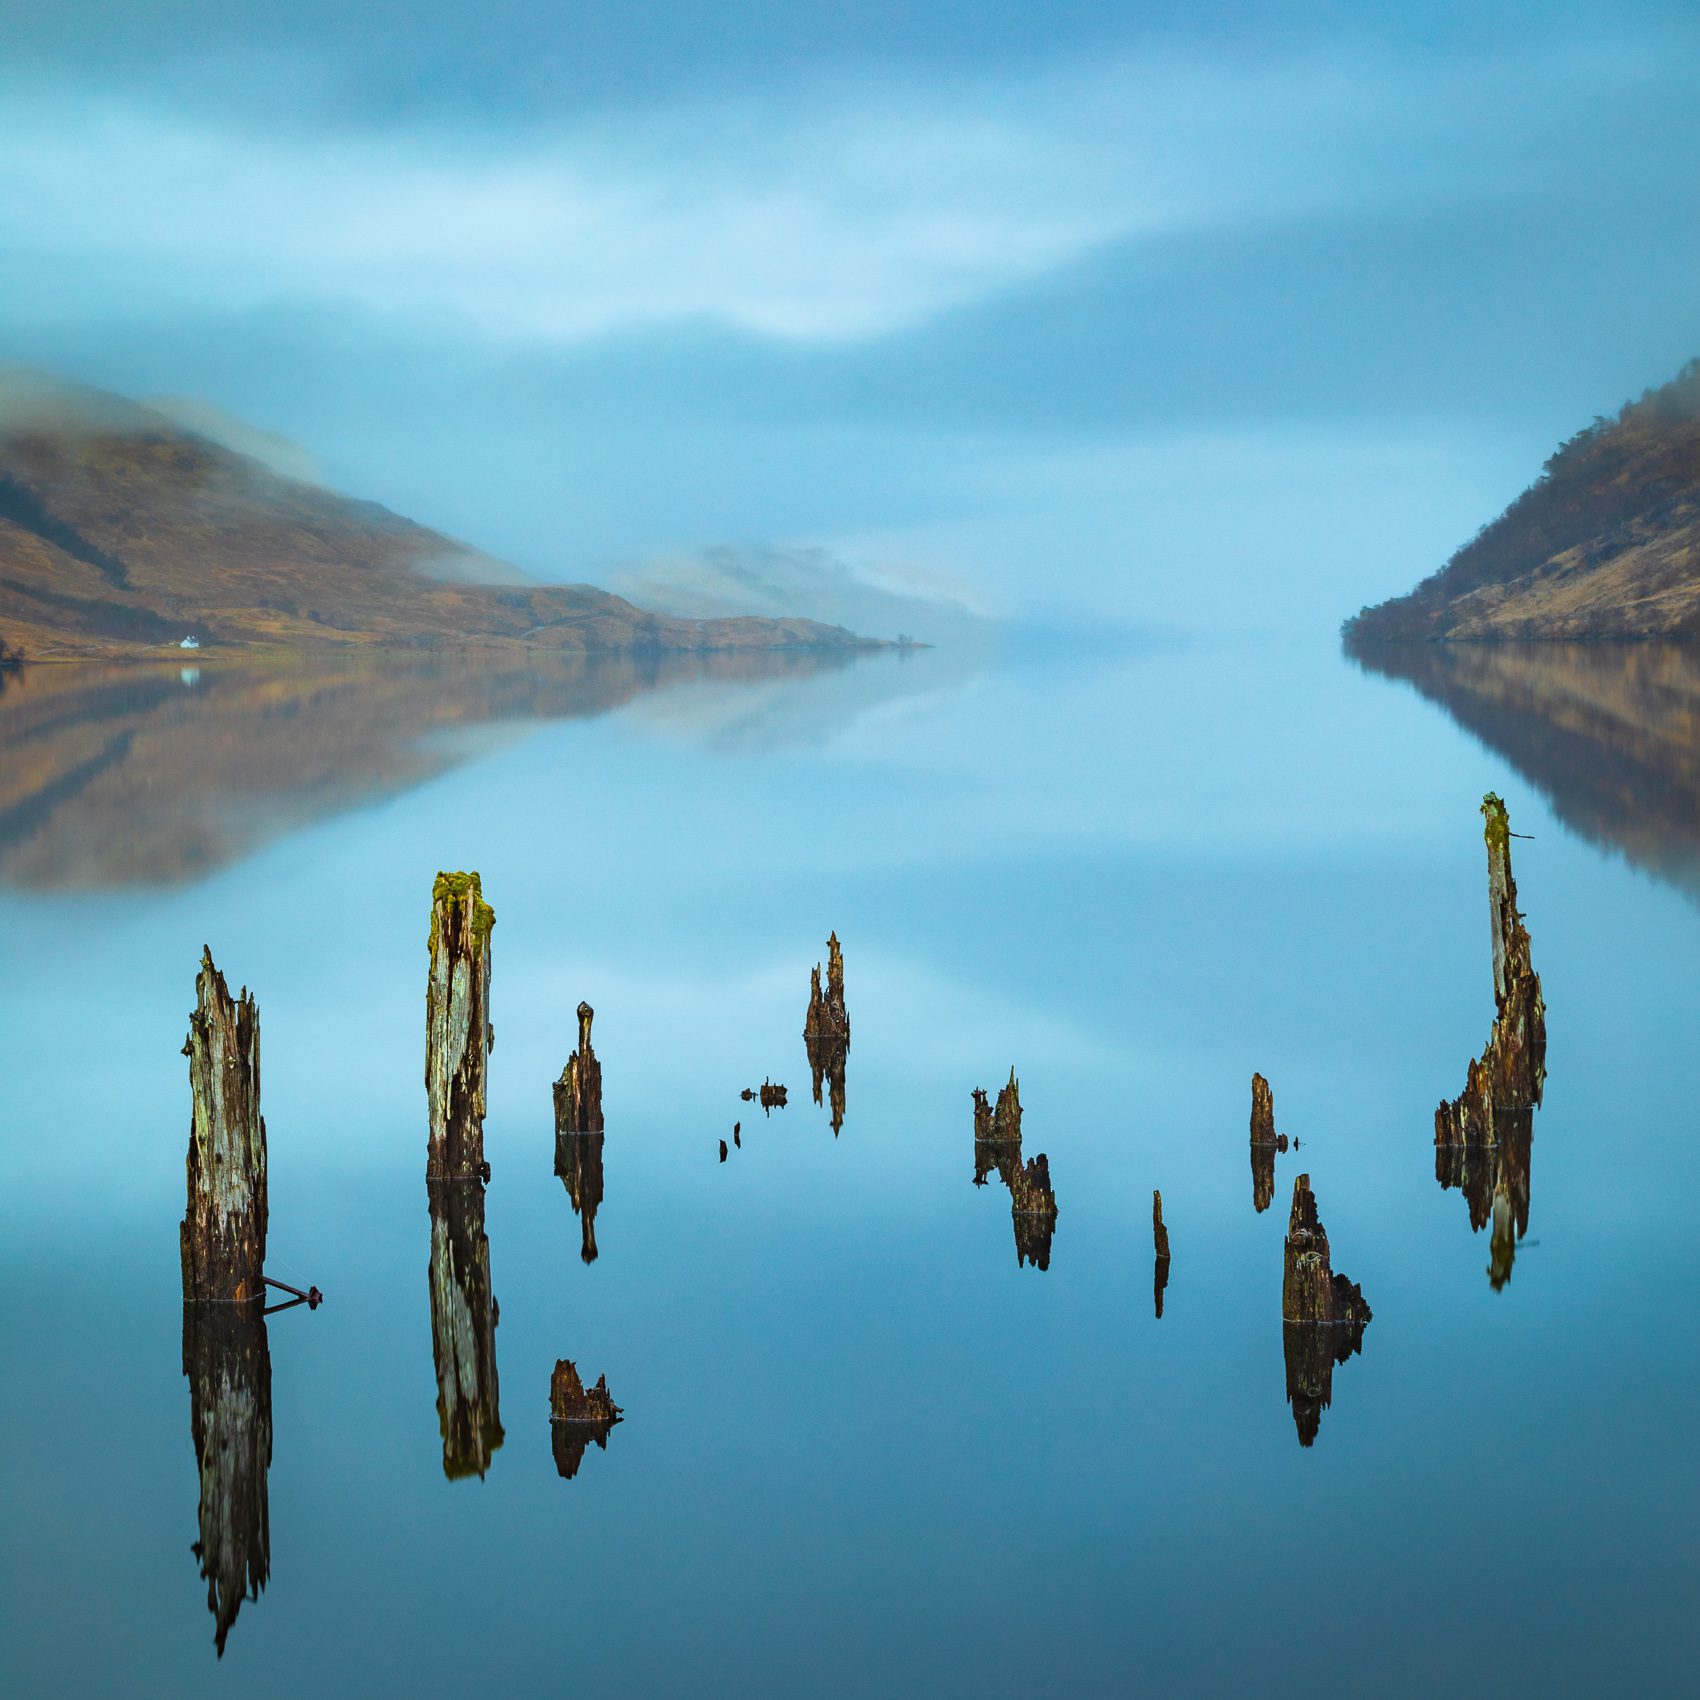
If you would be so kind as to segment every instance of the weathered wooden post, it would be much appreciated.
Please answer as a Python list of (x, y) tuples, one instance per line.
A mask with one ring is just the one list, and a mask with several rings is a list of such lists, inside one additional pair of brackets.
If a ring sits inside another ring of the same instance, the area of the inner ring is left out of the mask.
[(1250, 1121), (1250, 1139), (1253, 1144), (1265, 1144), (1273, 1146), (1277, 1138), (1273, 1113), (1272, 1091), (1266, 1079), (1259, 1073), (1254, 1072), (1251, 1085), (1252, 1097)]
[(1170, 1247), (1168, 1231), (1163, 1220), (1161, 1192), (1154, 1190), (1153, 1201), (1154, 1269), (1154, 1310), (1156, 1319), (1162, 1319), (1165, 1292), (1170, 1272)]
[(1494, 1226), (1490, 1279), (1497, 1291), (1509, 1280), (1515, 1253), (1513, 1230), (1518, 1238), (1527, 1230), (1533, 1113), (1543, 1097), (1545, 1072), (1545, 1007), (1539, 978), (1532, 968), (1530, 937), (1517, 906), (1517, 891), (1511, 866), (1508, 816), (1503, 800), (1490, 791), (1481, 804), (1488, 860), (1490, 920), (1495, 1006), (1494, 1020), (1482, 1056), (1469, 1062), (1462, 1094), (1437, 1106), (1433, 1123), (1437, 1178), (1443, 1189), (1459, 1185), (1466, 1193), (1472, 1228), (1478, 1231), (1488, 1222), (1491, 1201)]
[(1025, 1163), (1013, 1166), (1009, 1179), (1012, 1221), (1020, 1266), (1030, 1262), (1041, 1271), (1048, 1268), (1058, 1208), (1051, 1182), (1046, 1153), (1041, 1153)]
[(485, 1472), (504, 1437), (500, 1421), (495, 1332), (500, 1313), (491, 1289), (489, 1242), (484, 1228), (485, 1204), (482, 1183), (465, 1181), (428, 1186), (431, 1241), (429, 1272), (432, 1331), (444, 1473), (450, 1480)]
[(1358, 1285), (1332, 1271), (1329, 1242), (1319, 1217), (1308, 1174), (1296, 1177), (1288, 1229), (1284, 1247), (1283, 1296), (1283, 1341), (1288, 1399), (1292, 1407), (1301, 1445), (1310, 1447), (1318, 1431), (1321, 1411), (1331, 1402), (1332, 1367), (1361, 1349), (1364, 1331), (1373, 1314)]
[(602, 1132), (604, 1127), (601, 1093), (601, 1069), (590, 1043), (594, 1009), (583, 1001), (577, 1007), (578, 1047), (569, 1058), (554, 1086), (555, 1123), (557, 1135)]
[(191, 1428), (200, 1481), (198, 1512), (199, 1538), (192, 1548), (207, 1586), (207, 1605), (215, 1620), (215, 1641), (219, 1658), (244, 1599), (256, 1599), (269, 1578), (268, 1471), (272, 1456), (271, 1371), (263, 1306), (188, 1303), (183, 1310), (182, 1362), (191, 1393)]
[(179, 1232), (184, 1302), (254, 1303), (263, 1299), (268, 1208), (266, 1130), (260, 1110), (260, 1043), (257, 1005), (245, 987), (236, 1001), (205, 947), (196, 984), (198, 998), (182, 1053), (189, 1058), (193, 1105), (187, 1160), (187, 1206)]
[(489, 1013), (493, 911), (482, 897), (479, 873), (443, 872), (434, 881), (429, 938), (430, 961), (427, 994), (427, 1051), (425, 1073), (429, 1110), (427, 1179), (433, 1181), (488, 1176), (483, 1147), (488, 1058), (494, 1039)]
[(612, 1427), (622, 1420), (622, 1409), (614, 1404), (607, 1390), (605, 1375), (600, 1377), (595, 1387), (587, 1392), (572, 1360), (558, 1360), (550, 1381), (552, 1448), (560, 1477), (570, 1479), (575, 1475), (591, 1440), (604, 1450)]

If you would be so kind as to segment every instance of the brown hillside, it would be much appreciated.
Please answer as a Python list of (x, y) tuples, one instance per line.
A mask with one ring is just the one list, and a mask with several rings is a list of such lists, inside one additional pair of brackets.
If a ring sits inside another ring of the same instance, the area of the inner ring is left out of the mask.
[(1614, 419), (1600, 418), (1555, 451), (1537, 482), (1411, 594), (1362, 611), (1346, 628), (1356, 645), (1402, 639), (1496, 639), (1692, 638), (1700, 635), (1700, 361), (1695, 361), (1670, 383), (1625, 406)]
[(654, 614), (591, 586), (531, 584), (506, 565), (379, 507), (279, 475), (142, 407), (106, 395), (0, 369), (0, 639), (34, 658), (157, 655), (194, 635), (208, 652), (268, 646), (299, 650), (470, 645), (567, 651), (843, 647), (864, 643), (843, 629), (795, 619), (680, 619)]

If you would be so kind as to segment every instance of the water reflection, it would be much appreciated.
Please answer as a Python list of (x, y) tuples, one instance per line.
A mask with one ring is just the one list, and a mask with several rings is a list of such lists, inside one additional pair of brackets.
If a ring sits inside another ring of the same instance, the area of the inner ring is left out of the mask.
[[(34, 889), (163, 883), (199, 878), (316, 819), (413, 787), (469, 758), (473, 746), (441, 735), (450, 729), (501, 724), (514, 736), (529, 722), (597, 716), (663, 690), (740, 688), (759, 682), (797, 682), (855, 665), (859, 652), (775, 650), (695, 653), (661, 652), (514, 658), (468, 654), (208, 665), (187, 672), (174, 665), (56, 664), (0, 675), (9, 687), (0, 703), (0, 883)], [(871, 694), (895, 688), (899, 676), (876, 662), (866, 675)]]
[(1588, 842), (1621, 851), (1631, 863), (1673, 884), (1700, 902), (1700, 651), (1692, 646), (1645, 643), (1417, 643), (1375, 646), (1348, 643), (1348, 652), (1365, 670), (1408, 682), (1515, 767), (1544, 793), (1558, 819)]
[(555, 1151), (555, 1173), (562, 1180), (573, 1209), (581, 1220), (581, 1259), (586, 1264), (594, 1262), (599, 1254), (595, 1234), (596, 1215), (603, 1198), (604, 1183), (603, 1152), (605, 1136), (602, 1132), (578, 1133), (557, 1130)]
[(259, 1304), (190, 1304), (183, 1307), (182, 1369), (190, 1385), (192, 1436), (199, 1473), (198, 1538), (193, 1548), (215, 1623), (215, 1642), (219, 1658), (244, 1600), (256, 1599), (270, 1577), (268, 1475), (272, 1454), (271, 1371), (265, 1318)]
[(431, 1240), (429, 1275), (433, 1347), (444, 1473), (450, 1480), (476, 1474), (482, 1478), (504, 1437), (500, 1421), (495, 1341), (499, 1310), (491, 1290), (489, 1243), (484, 1229), (485, 1201), (483, 1185), (476, 1181), (433, 1183), (428, 1187)]
[(983, 1089), (975, 1088), (972, 1093), (975, 1161), (974, 1185), (983, 1187), (994, 1170), (1010, 1192), (1012, 1223), (1019, 1267), (1030, 1263), (1040, 1270), (1048, 1269), (1058, 1209), (1045, 1153), (1025, 1162), (1022, 1158), (1022, 1113), (1018, 1083), (1013, 1067), (1007, 1084), (1001, 1088), (994, 1108)]

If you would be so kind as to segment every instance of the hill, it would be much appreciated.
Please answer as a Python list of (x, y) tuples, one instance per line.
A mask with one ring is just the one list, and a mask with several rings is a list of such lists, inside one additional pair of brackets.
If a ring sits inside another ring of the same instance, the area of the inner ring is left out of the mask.
[(1580, 431), (1550, 456), (1539, 479), (1412, 593), (1363, 611), (1345, 626), (1349, 642), (1359, 646), (1391, 640), (1627, 639), (1700, 637), (1700, 363), (1697, 359), (1672, 381)]
[(192, 635), (206, 650), (489, 647), (562, 651), (841, 648), (867, 644), (842, 628), (787, 618), (686, 619), (651, 613), (593, 586), (532, 583), (514, 568), (384, 509), (283, 474), (148, 407), (29, 373), (0, 369), (0, 641), (34, 658), (159, 656)]

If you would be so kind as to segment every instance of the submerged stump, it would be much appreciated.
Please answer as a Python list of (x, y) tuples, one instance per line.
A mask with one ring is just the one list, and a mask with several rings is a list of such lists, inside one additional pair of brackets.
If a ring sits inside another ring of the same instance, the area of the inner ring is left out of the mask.
[(190, 1387), (192, 1437), (199, 1475), (198, 1538), (193, 1547), (215, 1624), (215, 1643), (219, 1658), (244, 1601), (257, 1599), (270, 1577), (268, 1475), (273, 1445), (271, 1379), (266, 1323), (262, 1307), (190, 1303), (183, 1310), (182, 1363)]
[(557, 1135), (603, 1132), (602, 1086), (600, 1065), (590, 1044), (594, 1009), (583, 1001), (577, 1007), (578, 1047), (571, 1055), (554, 1087), (555, 1122)]
[(253, 1303), (262, 1300), (268, 1212), (266, 1128), (260, 1111), (260, 1047), (258, 1007), (245, 987), (235, 1001), (205, 948), (196, 982), (197, 1002), (182, 1053), (189, 1058), (193, 1106), (186, 1170), (188, 1204), (179, 1230), (183, 1296), (190, 1303)]
[(489, 1053), (495, 1039), (489, 1015), (493, 910), (483, 901), (478, 873), (444, 872), (434, 882), (428, 943), (430, 959), (427, 993), (427, 1049), (425, 1073), (429, 1110), (427, 1181), (454, 1180), (489, 1174), (482, 1149)]

